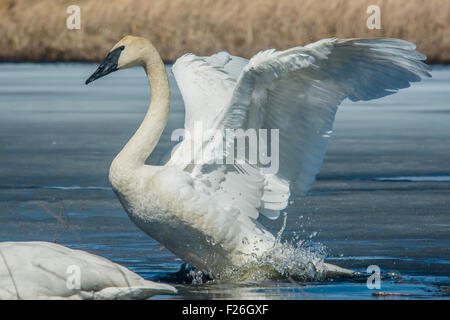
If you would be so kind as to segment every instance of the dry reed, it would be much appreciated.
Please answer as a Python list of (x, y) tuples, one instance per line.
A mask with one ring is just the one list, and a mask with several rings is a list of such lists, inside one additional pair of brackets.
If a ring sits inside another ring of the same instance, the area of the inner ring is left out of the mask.
[[(201, 56), (223, 50), (248, 58), (261, 49), (272, 48), (282, 49), (311, 42), (326, 37), (392, 37), (405, 39), (416, 43), (432, 62), (450, 62), (450, 0), (425, 1), (421, 0), (302, 0), (254, 0), (250, 1), (230, 0), (77, 0), (0, 0), (0, 60), (63, 61), (75, 60), (86, 61), (97, 61), (103, 58), (112, 45), (125, 35), (130, 34), (147, 37), (154, 43), (166, 61), (172, 61), (185, 52), (193, 52)], [(81, 30), (67, 30), (66, 25), (66, 8), (74, 3), (81, 8)], [(371, 3), (381, 7), (381, 30), (369, 30), (366, 26), (367, 8)]]

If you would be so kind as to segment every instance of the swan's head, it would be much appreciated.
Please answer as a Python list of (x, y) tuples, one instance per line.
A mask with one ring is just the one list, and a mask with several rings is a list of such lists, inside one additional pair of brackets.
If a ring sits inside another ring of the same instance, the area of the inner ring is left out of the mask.
[(144, 64), (144, 58), (148, 55), (148, 51), (151, 46), (149, 41), (140, 37), (126, 36), (118, 42), (110, 51), (104, 60), (93, 74), (86, 80), (85, 85), (97, 79), (102, 77), (117, 70), (141, 66)]

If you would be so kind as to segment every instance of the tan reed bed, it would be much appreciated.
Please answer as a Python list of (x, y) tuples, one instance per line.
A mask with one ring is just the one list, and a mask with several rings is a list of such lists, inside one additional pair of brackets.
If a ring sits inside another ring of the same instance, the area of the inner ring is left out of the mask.
[[(327, 37), (392, 37), (405, 39), (416, 43), (421, 51), (426, 54), (431, 62), (450, 63), (450, 0), (325, 0), (250, 0), (90, 0), (0, 0), (0, 60), (63, 61), (79, 60), (84, 61), (96, 61), (102, 59), (113, 44), (126, 34), (140, 35), (152, 40), (166, 61), (172, 61), (182, 54), (188, 52), (204, 55), (225, 50), (237, 55), (249, 57), (262, 49), (273, 48), (282, 49), (311, 42)], [(67, 30), (66, 25), (66, 8), (74, 3), (81, 7), (81, 30)], [(370, 3), (381, 6), (381, 30), (370, 30), (366, 27), (367, 7)]]

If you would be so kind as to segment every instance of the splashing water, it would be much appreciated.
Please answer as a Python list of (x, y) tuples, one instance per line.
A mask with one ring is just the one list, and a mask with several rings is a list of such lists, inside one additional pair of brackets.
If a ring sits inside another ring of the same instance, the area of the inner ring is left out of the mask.
[(232, 268), (226, 271), (221, 275), (221, 279), (231, 281), (257, 281), (289, 279), (300, 281), (319, 281), (326, 278), (327, 270), (324, 261), (326, 253), (326, 249), (322, 244), (304, 240), (299, 241), (287, 242), (277, 241), (274, 247), (244, 266)]
[(220, 275), (220, 279), (213, 279), (210, 274), (198, 270), (187, 264), (183, 264), (173, 280), (181, 283), (198, 285), (213, 280), (218, 280), (226, 282), (259, 282), (269, 280), (281, 280), (288, 279), (307, 282), (316, 281), (321, 281), (327, 279), (327, 268), (324, 262), (326, 249), (322, 244), (304, 240), (296, 242), (278, 242), (274, 247), (252, 261), (242, 266), (236, 266), (228, 268)]
[(317, 281), (322, 279), (325, 275), (323, 274), (326, 269), (323, 262), (326, 254), (326, 249), (322, 244), (300, 239), (296, 237), (289, 242), (288, 241), (282, 242), (282, 236), (286, 227), (287, 217), (287, 213), (283, 212), (283, 223), (281, 228), (277, 235), (275, 244), (273, 248), (257, 258), (255, 262), (251, 266), (256, 272), (251, 276), (252, 280), (284, 279), (289, 278), (300, 281)]
[[(291, 240), (282, 242), (282, 235), (286, 227), (286, 220), (287, 216), (285, 212), (283, 224), (280, 230), (277, 234), (274, 246), (269, 250), (260, 256), (254, 256), (255, 259), (242, 266), (234, 266), (227, 269), (220, 275), (220, 281), (231, 282), (259, 282), (269, 280), (276, 280), (289, 279), (297, 281), (320, 281), (327, 278), (327, 268), (324, 259), (326, 255), (326, 248), (322, 244), (299, 238), (298, 236)], [(201, 284), (212, 279), (209, 274), (199, 271), (188, 265), (183, 265), (181, 269), (177, 274), (182, 278), (182, 283)]]

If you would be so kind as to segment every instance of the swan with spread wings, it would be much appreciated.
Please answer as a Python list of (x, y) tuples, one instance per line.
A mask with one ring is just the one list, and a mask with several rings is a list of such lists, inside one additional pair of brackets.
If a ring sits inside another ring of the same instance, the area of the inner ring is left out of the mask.
[(187, 54), (178, 59), (172, 68), (185, 104), (185, 130), (190, 132), (199, 121), (203, 129), (223, 133), (233, 129), (278, 130), (278, 171), (268, 173), (262, 165), (234, 156), (234, 162), (220, 161), (230, 155), (229, 144), (225, 143), (223, 152), (217, 152), (218, 139), (192, 135), (178, 144), (166, 164), (159, 166), (145, 165), (146, 160), (158, 142), (167, 123), (170, 103), (170, 88), (164, 64), (154, 46), (144, 38), (128, 36), (118, 42), (95, 72), (85, 83), (91, 82), (116, 70), (140, 66), (146, 71), (151, 89), (151, 101), (145, 118), (136, 132), (112, 162), (109, 176), (113, 189), (133, 222), (145, 232), (188, 263), (217, 277), (229, 267), (238, 268), (256, 259), (274, 246), (276, 239), (258, 220), (260, 214), (272, 219), (277, 219), (281, 210), (287, 207), (291, 193), (302, 194), (309, 190), (320, 168), (338, 105), (346, 98), (355, 101), (376, 99), (394, 93), (429, 75), (424, 55), (415, 50), (415, 45), (407, 41), (395, 39), (324, 39), (314, 43), (281, 51), (272, 49), (260, 52), (249, 60), (222, 52), (206, 57)]

